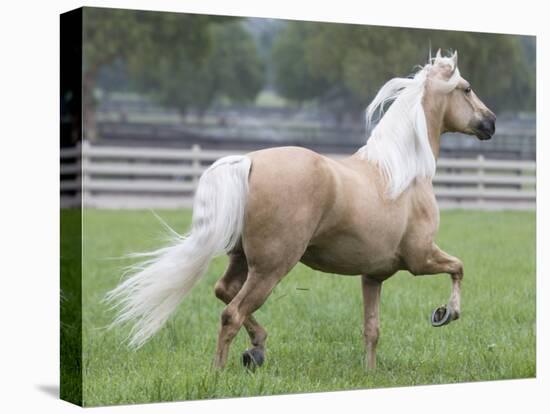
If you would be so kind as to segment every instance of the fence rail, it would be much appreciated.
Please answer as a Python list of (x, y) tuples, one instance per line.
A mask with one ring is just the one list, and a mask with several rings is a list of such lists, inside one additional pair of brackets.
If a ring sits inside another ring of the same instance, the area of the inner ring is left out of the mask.
[[(82, 201), (83, 207), (102, 208), (174, 208), (191, 206), (198, 179), (204, 170), (217, 159), (235, 152), (222, 150), (205, 150), (196, 145), (188, 149), (144, 148), (97, 146), (84, 142), (83, 147), (61, 149), (61, 190), (62, 206), (72, 206)], [(436, 196), (442, 208), (494, 209), (534, 209), (536, 202), (536, 170), (534, 161), (489, 160), (480, 155), (474, 159), (439, 159), (437, 173), (433, 181)], [(342, 158), (346, 155), (330, 154), (334, 158)]]

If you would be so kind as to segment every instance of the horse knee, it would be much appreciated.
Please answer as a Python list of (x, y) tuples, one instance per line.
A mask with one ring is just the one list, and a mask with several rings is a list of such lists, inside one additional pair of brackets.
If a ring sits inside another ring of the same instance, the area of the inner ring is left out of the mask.
[(455, 263), (453, 271), (451, 272), (451, 276), (453, 280), (462, 280), (463, 278), (464, 272), (464, 268), (463, 264), (461, 260), (457, 259), (457, 262)]

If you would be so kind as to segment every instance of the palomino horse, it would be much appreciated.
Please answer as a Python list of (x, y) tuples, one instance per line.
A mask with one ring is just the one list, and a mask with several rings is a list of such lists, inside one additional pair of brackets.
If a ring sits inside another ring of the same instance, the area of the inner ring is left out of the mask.
[(172, 245), (144, 255), (149, 258), (107, 296), (120, 306), (115, 323), (134, 322), (129, 345), (140, 346), (160, 328), (185, 295), (205, 272), (212, 257), (225, 253), (229, 255), (229, 266), (215, 287), (215, 295), (227, 304), (221, 315), (221, 322), (214, 364), (220, 368), (225, 366), (231, 341), (244, 324), (253, 346), (242, 355), (244, 365), (261, 365), (264, 360), (264, 350), (267, 333), (252, 315), (266, 300), (277, 283), (300, 261), (310, 267), (324, 272), (361, 276), (364, 301), (364, 333), (367, 366), (370, 370), (376, 366), (376, 346), (379, 335), (379, 307), (382, 282), (400, 270), (407, 270), (414, 275), (446, 273), (451, 275), (452, 291), (448, 305), (436, 309), (432, 315), (432, 325), (441, 326), (460, 317), (460, 286), (463, 275), (463, 262), (441, 250), (434, 242), (439, 223), (439, 212), (432, 185), (442, 133), (458, 131), (486, 140), (494, 134), (496, 117), (480, 100), (458, 71), (456, 51), (452, 57), (442, 57), (438, 50), (437, 56), (417, 72), (413, 78), (394, 78), (383, 86), (367, 109), (367, 124), (392, 99), (392, 104), (373, 130), (367, 144), (346, 160), (334, 160), (303, 148), (286, 147), (261, 150), (242, 156), (225, 157), (214, 163), (201, 177), (195, 198), (191, 231), (185, 236), (176, 235)]

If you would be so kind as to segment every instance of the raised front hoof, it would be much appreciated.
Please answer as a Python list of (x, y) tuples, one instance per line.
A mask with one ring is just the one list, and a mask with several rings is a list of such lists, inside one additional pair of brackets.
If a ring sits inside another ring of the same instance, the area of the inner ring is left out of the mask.
[(449, 308), (446, 305), (439, 307), (432, 312), (431, 319), (431, 323), (433, 327), (440, 327), (445, 325), (451, 322), (452, 318), (452, 314)]
[(256, 348), (251, 348), (245, 351), (242, 355), (242, 360), (243, 366), (251, 370), (255, 370), (257, 366), (258, 367), (263, 365), (265, 359), (263, 350)]

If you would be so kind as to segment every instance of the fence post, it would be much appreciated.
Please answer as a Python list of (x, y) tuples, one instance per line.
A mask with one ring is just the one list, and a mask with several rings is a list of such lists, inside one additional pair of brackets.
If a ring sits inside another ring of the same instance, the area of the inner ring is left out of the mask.
[(484, 203), (484, 192), (485, 188), (484, 181), (484, 164), (485, 158), (483, 154), (479, 154), (477, 158), (478, 166), (477, 171), (478, 179), (478, 183), (477, 187), (478, 191), (478, 205), (482, 206)]

